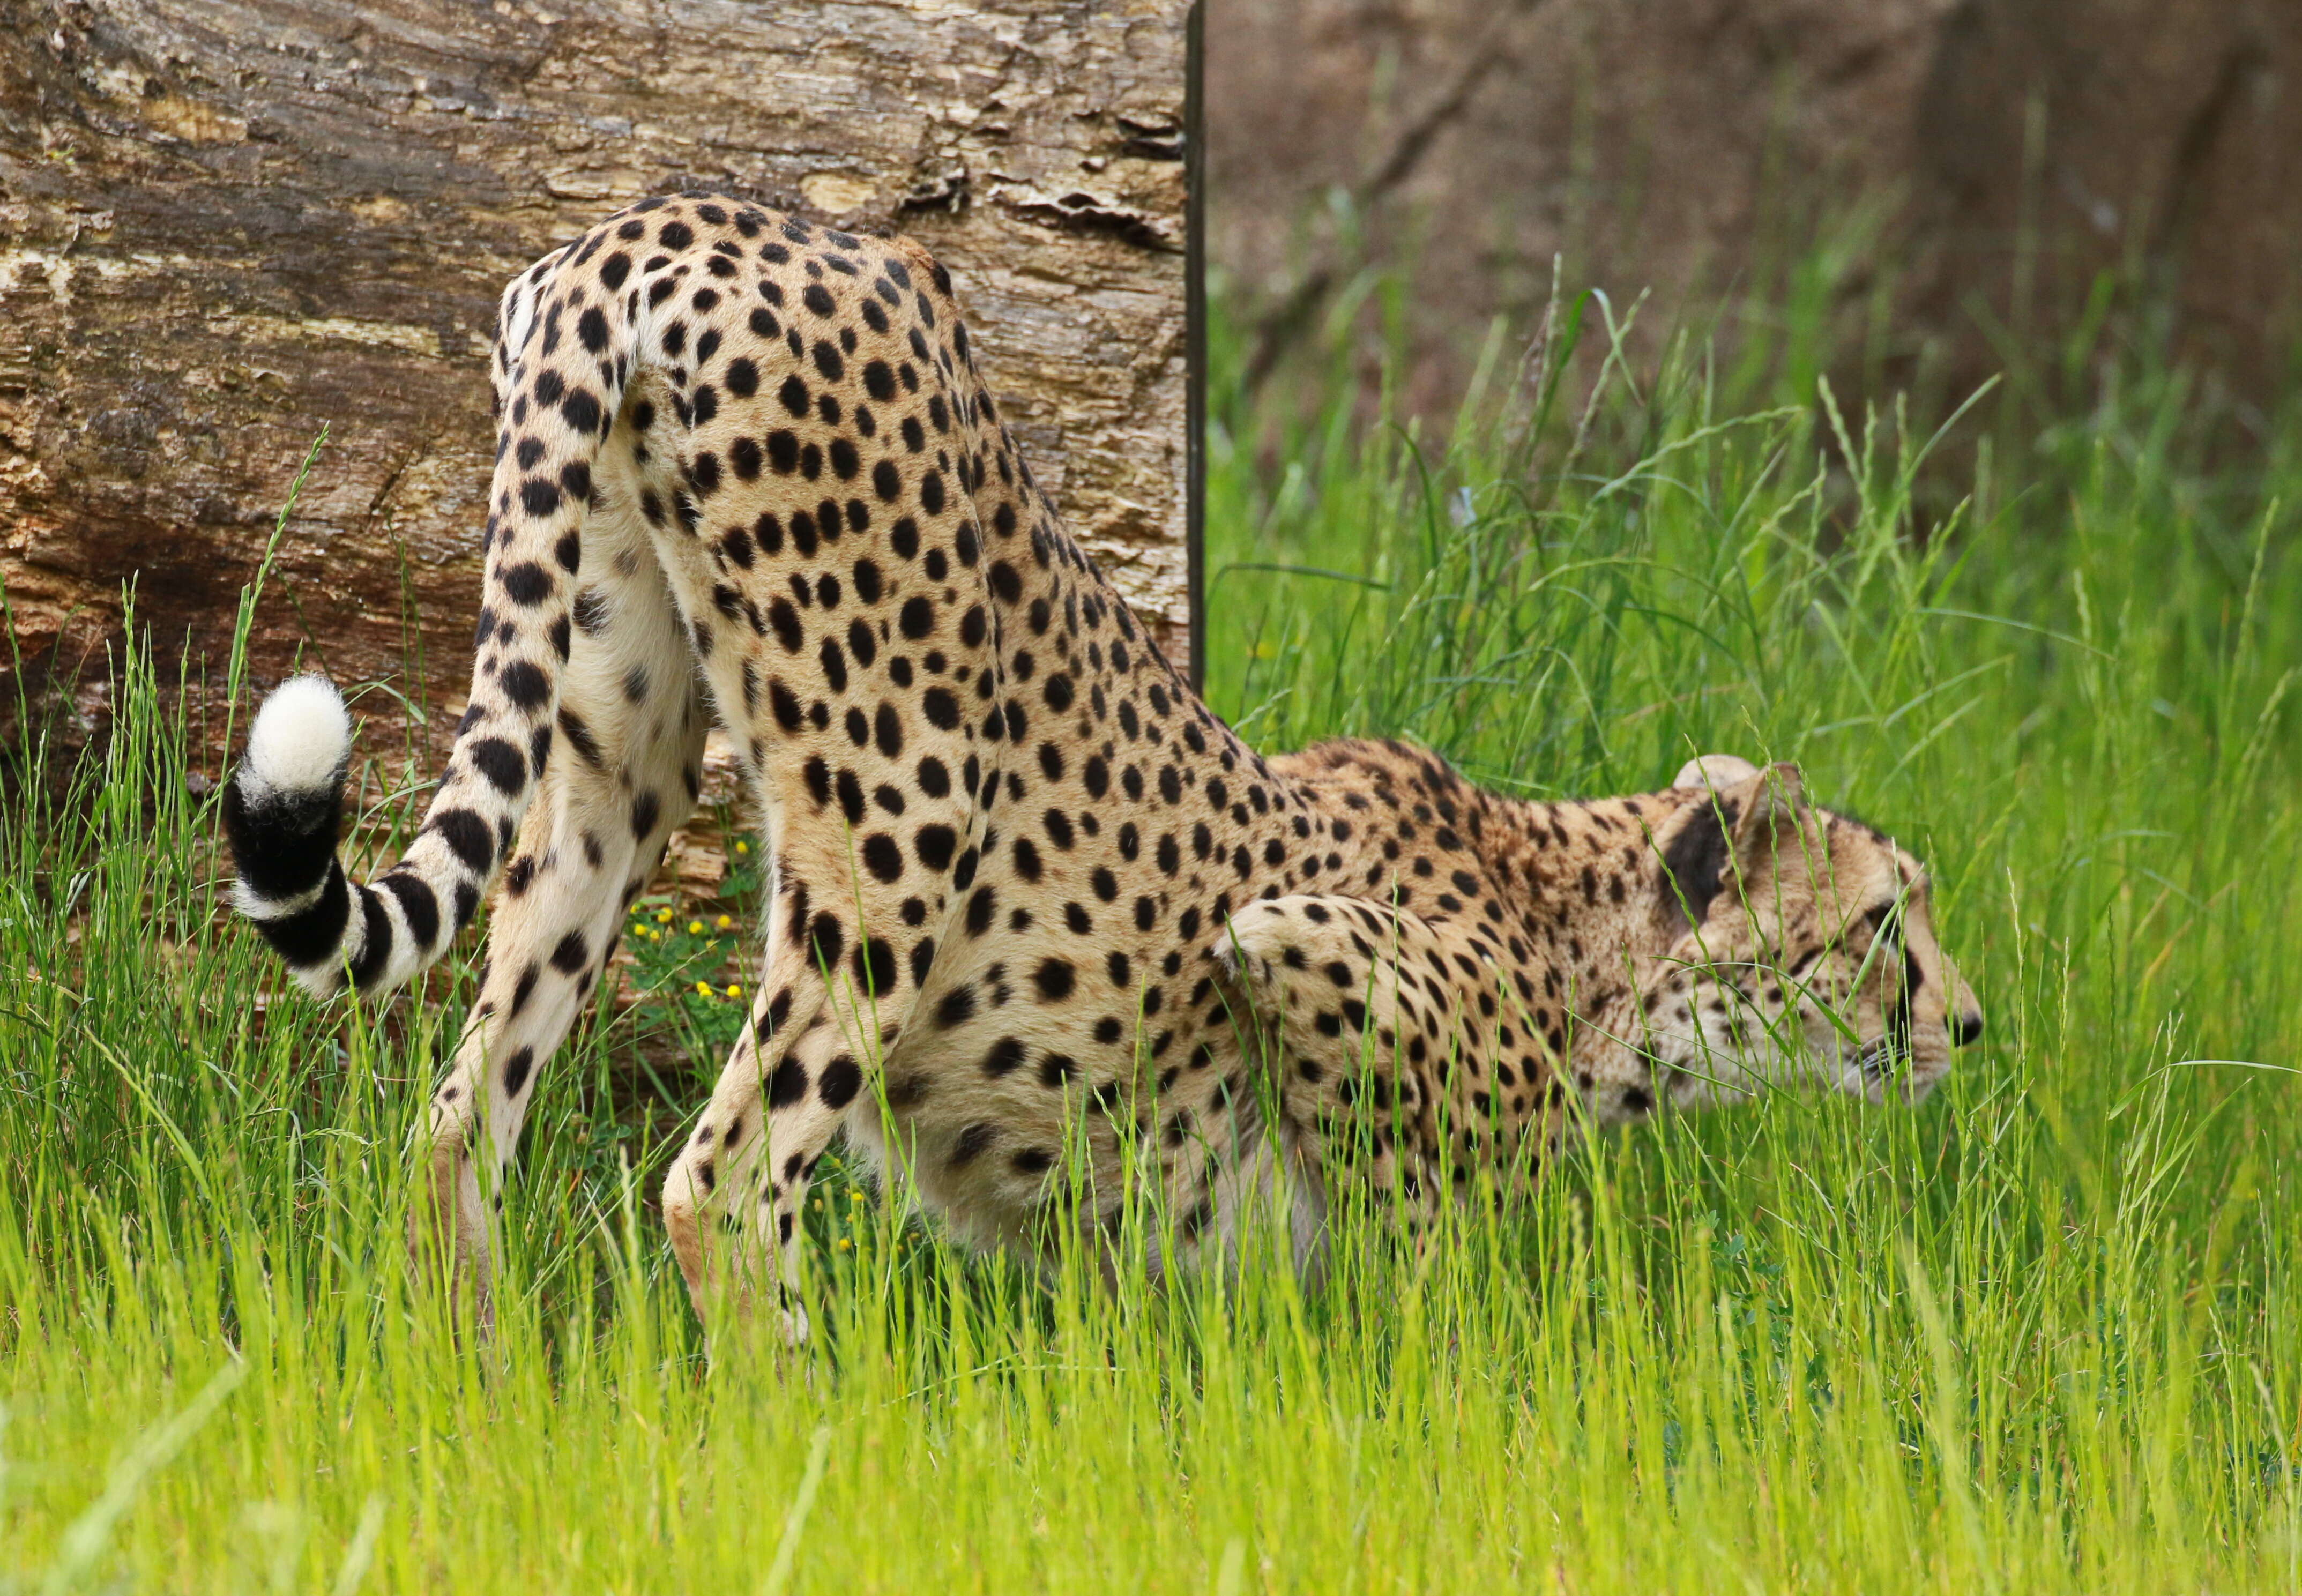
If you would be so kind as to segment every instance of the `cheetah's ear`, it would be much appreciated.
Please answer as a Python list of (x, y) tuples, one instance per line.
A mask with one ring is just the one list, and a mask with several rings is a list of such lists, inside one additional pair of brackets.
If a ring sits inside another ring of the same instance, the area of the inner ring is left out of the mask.
[(1758, 768), (1746, 760), (1730, 754), (1709, 753), (1697, 756), (1682, 766), (1671, 785), (1675, 787), (1702, 787), (1721, 794), (1758, 774)]
[(1783, 833), (1800, 825), (1806, 810), (1802, 775), (1796, 765), (1785, 761), (1751, 770), (1743, 779), (1718, 792), (1720, 807), (1730, 817), (1737, 855), (1771, 846)]
[[(1730, 756), (1706, 755), (1690, 763), (1675, 786), (1704, 788), (1709, 795), (1688, 805), (1686, 817), (1663, 844), (1664, 918), (1670, 920), (1674, 911), (1689, 927), (1703, 925), (1712, 904), (1732, 878), (1771, 858), (1785, 836), (1799, 827), (1805, 812), (1802, 777), (1795, 765), (1779, 764), (1761, 769)], [(1739, 767), (1739, 778), (1727, 783), (1719, 778)]]

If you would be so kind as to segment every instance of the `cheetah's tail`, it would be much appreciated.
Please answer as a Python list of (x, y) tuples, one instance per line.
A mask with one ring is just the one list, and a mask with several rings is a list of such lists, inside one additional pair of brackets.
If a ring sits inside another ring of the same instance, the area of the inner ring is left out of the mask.
[(388, 993), (438, 957), (475, 911), (540, 785), (551, 748), (593, 464), (626, 387), (634, 342), (629, 316), (594, 310), (613, 346), (595, 354), (559, 335), (559, 306), (542, 315), (573, 245), (514, 279), (504, 293), (493, 368), (500, 428), (470, 706), (419, 833), (399, 861), (370, 885), (349, 882), (336, 852), (350, 745), (349, 718), (335, 689), (317, 675), (288, 681), (264, 702), (225, 802), (224, 818), (238, 873), (235, 900), (310, 992), (327, 997), (349, 983), (364, 994)]
[(255, 722), (246, 755), (224, 795), (223, 813), (237, 873), (233, 901), (309, 987), (324, 993), (338, 976), (331, 965), (349, 915), (349, 887), (335, 854), (351, 742), (349, 713), (333, 686), (323, 676), (308, 675), (287, 682), (266, 699)]
[[(435, 800), (423, 832), (400, 862), (367, 885), (350, 881), (337, 852), (352, 743), (349, 715), (335, 687), (315, 673), (292, 678), (267, 697), (256, 718), (244, 757), (223, 796), (223, 819), (237, 874), (232, 898), (309, 992), (325, 998), (349, 984), (365, 994), (390, 991), (437, 957), (476, 909), (500, 852), (495, 841), (510, 836), (518, 811), (506, 802), (494, 831), (480, 815)], [(491, 738), (496, 747), (477, 756), (491, 775), (524, 776), (526, 760), (509, 743)], [(443, 930), (442, 902), (451, 905), (452, 922)]]

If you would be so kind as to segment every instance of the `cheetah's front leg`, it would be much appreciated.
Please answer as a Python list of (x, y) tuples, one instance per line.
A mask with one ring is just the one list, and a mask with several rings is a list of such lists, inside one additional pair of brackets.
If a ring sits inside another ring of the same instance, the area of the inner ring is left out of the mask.
[(1432, 925), (1409, 911), (1341, 896), (1300, 895), (1255, 903), (1233, 915), (1214, 953), (1220, 967), (1241, 987), (1271, 1037), (1282, 1109), (1330, 1180), (1343, 1170), (1399, 1199), (1410, 1231), (1432, 1218), (1446, 1186), (1467, 1186), (1473, 1156), (1510, 1162), (1524, 1145), (1546, 1146), (1559, 1100), (1545, 1042), (1495, 972), (1488, 945), (1455, 924)]

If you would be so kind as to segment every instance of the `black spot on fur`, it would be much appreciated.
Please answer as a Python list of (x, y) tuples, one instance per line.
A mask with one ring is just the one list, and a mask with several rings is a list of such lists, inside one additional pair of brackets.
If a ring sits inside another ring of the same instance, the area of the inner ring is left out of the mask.
[(900, 878), (904, 869), (901, 849), (893, 837), (885, 833), (874, 833), (864, 839), (859, 851), (865, 868), (880, 881), (892, 884)]
[(392, 871), (383, 876), (379, 885), (394, 895), (400, 906), (403, 919), (418, 947), (428, 949), (439, 936), (440, 918), (437, 898), (429, 886), (413, 873)]
[(357, 888), (363, 915), (364, 940), (359, 953), (349, 962), (349, 972), (354, 987), (364, 990), (370, 987), (380, 975), (392, 951), (394, 938), (390, 920), (378, 895), (367, 886)]
[(501, 672), (499, 680), (504, 693), (515, 706), (524, 710), (533, 711), (542, 707), (550, 696), (550, 684), (541, 668), (532, 662), (522, 660), (508, 666)]
[(474, 768), (501, 793), (508, 796), (516, 796), (525, 785), (526, 761), (520, 750), (508, 741), (494, 736), (477, 740), (469, 746), (468, 756)]
[(494, 858), (493, 839), (486, 821), (469, 810), (451, 809), (432, 816), (425, 827), (440, 836), (454, 855), (474, 874), (484, 876), (490, 870)]
[(522, 606), (534, 606), (546, 601), (556, 590), (556, 581), (542, 566), (533, 561), (524, 561), (503, 569), (499, 576), (499, 585), (508, 597)]
[(579, 931), (571, 931), (560, 939), (550, 957), (550, 965), (564, 974), (574, 975), (581, 971), (588, 962), (589, 951), (585, 937)]
[(818, 1093), (826, 1106), (835, 1111), (842, 1110), (857, 1096), (861, 1085), (861, 1071), (852, 1057), (843, 1054), (828, 1063), (818, 1083)]
[(979, 1156), (995, 1144), (998, 1136), (997, 1127), (988, 1122), (977, 1122), (962, 1130), (954, 1143), (949, 1166), (957, 1170)]

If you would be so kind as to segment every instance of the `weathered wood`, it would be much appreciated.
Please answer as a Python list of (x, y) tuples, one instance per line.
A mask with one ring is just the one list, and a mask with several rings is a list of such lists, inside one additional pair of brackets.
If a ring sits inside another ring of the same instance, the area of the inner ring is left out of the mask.
[[(1184, 1), (793, 0), (455, 4), (444, 0), (0, 0), (0, 568), (29, 685), (94, 732), (105, 711), (103, 646), (116, 636), (123, 580), (164, 664), (187, 646), (215, 690), (239, 588), (252, 576), (298, 463), (323, 421), (332, 440), (289, 526), (255, 633), (256, 676), (280, 676), (298, 651), (344, 684), (382, 679), (428, 707), (439, 747), (464, 692), (492, 440), (483, 365), (505, 278), (601, 214), (647, 193), (709, 186), (851, 227), (890, 223), (920, 237), (953, 272), (1002, 405), (1071, 524), (1180, 661), (1186, 656)], [(0, 714), (14, 717), (13, 662), (0, 656)], [(370, 694), (362, 710), (391, 722), (389, 696)]]

